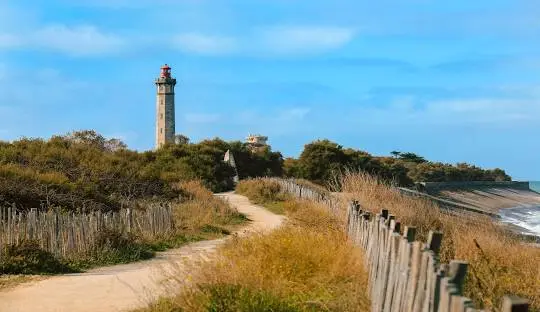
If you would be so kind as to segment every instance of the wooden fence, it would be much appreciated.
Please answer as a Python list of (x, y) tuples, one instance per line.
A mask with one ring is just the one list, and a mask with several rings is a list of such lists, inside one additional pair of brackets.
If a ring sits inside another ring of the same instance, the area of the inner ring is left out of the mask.
[(123, 209), (117, 212), (102, 213), (98, 211), (87, 214), (73, 213), (39, 212), (36, 208), (24, 213), (12, 207), (0, 208), (0, 257), (7, 245), (17, 244), (26, 240), (32, 240), (38, 242), (41, 248), (58, 256), (67, 257), (71, 255), (89, 252), (93, 247), (96, 239), (100, 233), (107, 229), (123, 233), (132, 233), (149, 237), (154, 237), (171, 231), (173, 227), (172, 207), (168, 206), (161, 206), (155, 205), (142, 210)]
[[(463, 296), (463, 284), (467, 273), (468, 263), (464, 261), (454, 260), (447, 264), (439, 263), (439, 253), (443, 234), (439, 232), (430, 232), (426, 243), (415, 241), (416, 228), (412, 227), (403, 227), (386, 209), (375, 215), (367, 211), (363, 211), (358, 202), (351, 202), (347, 210), (347, 234), (354, 243), (365, 251), (366, 265), (370, 278), (369, 289), (373, 312), (479, 312), (484, 310), (475, 309), (471, 300)], [(338, 214), (341, 208), (338, 200), (326, 194), (322, 194), (305, 186), (296, 184), (293, 180), (285, 180), (273, 179), (280, 183), (283, 191), (300, 198), (314, 200), (327, 205), (331, 213)], [(513, 296), (504, 296), (500, 312), (528, 312), (528, 300)]]
[(298, 184), (292, 179), (287, 180), (278, 178), (268, 178), (269, 180), (277, 182), (280, 185), (283, 192), (290, 194), (297, 198), (302, 199), (311, 200), (323, 204), (329, 208), (330, 212), (334, 214), (338, 214), (343, 211), (340, 206), (340, 201), (335, 198), (330, 192), (326, 193), (323, 193), (311, 188), (304, 185)]

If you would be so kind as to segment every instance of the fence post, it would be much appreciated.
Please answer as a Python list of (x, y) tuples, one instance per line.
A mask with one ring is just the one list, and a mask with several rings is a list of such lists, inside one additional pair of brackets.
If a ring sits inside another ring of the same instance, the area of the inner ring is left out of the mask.
[(403, 236), (407, 239), (407, 242), (411, 243), (415, 240), (416, 232), (416, 227), (414, 227), (406, 226), (404, 230)]
[(12, 211), (12, 207), (8, 207), (7, 210), (7, 238), (8, 236), (7, 242), (9, 245), (12, 244), (12, 231), (13, 233), (12, 224), (12, 218), (13, 220)]
[(501, 310), (501, 312), (528, 312), (528, 309), (529, 305), (528, 300), (515, 296), (504, 296), (503, 299)]
[(439, 232), (430, 231), (428, 237), (427, 244), (427, 248), (431, 250), (436, 254), (434, 255), (438, 255), (440, 250), (442, 239), (442, 234), (443, 233)]
[(459, 295), (463, 295), (463, 284), (467, 273), (468, 263), (464, 261), (454, 260), (452, 260), (449, 265), (449, 271), (448, 275), (450, 278), (451, 283), (453, 283), (456, 287), (458, 291)]
[(132, 215), (130, 207), (129, 209), (128, 207), (126, 212), (127, 222), (127, 232), (130, 233), (131, 233), (132, 225)]

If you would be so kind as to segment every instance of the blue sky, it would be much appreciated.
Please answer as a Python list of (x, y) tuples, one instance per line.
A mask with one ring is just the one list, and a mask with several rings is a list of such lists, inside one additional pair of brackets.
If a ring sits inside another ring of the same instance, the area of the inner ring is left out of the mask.
[(297, 156), (306, 143), (318, 138), (327, 138), (380, 156), (395, 150), (416, 152), (432, 160), (453, 163), (465, 161), (489, 168), (502, 167), (516, 179), (540, 179), (540, 143), (540, 8), (536, 0), (466, 0), (446, 1), (424, 0), (377, 1), (345, 0), (59, 0), (0, 0), (0, 140), (12, 140), (22, 137), (46, 137), (79, 129), (94, 129), (107, 136), (122, 138), (131, 148), (142, 150), (154, 148), (154, 80), (163, 62), (171, 65), (177, 81), (177, 131), (195, 140), (218, 136), (228, 140), (243, 140), (248, 133), (261, 133), (269, 136), (271, 146), (289, 156)]

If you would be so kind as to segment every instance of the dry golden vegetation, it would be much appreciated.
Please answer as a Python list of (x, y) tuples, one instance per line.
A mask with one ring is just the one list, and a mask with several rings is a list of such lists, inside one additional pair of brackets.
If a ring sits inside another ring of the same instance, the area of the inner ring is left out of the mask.
[(321, 194), (329, 195), (330, 194), (329, 190), (325, 187), (305, 179), (296, 179), (294, 180), (296, 184), (309, 188), (316, 191)]
[(404, 225), (417, 227), (417, 239), (424, 241), (429, 230), (438, 230), (443, 232), (443, 244), (441, 250), (441, 262), (447, 262), (453, 259), (465, 260), (469, 262), (469, 271), (466, 282), (465, 295), (473, 299), (477, 304), (489, 308), (499, 307), (503, 295), (510, 294), (528, 298), (531, 305), (531, 311), (540, 311), (540, 248), (526, 244), (494, 223), (487, 217), (469, 215), (462, 217), (444, 214), (432, 203), (421, 199), (406, 197), (379, 180), (366, 174), (350, 173), (344, 176), (342, 180), (343, 191), (349, 199), (356, 199), (360, 201), (362, 209), (377, 212), (384, 208), (389, 210)]
[[(311, 202), (288, 200), (282, 204), (289, 221), (285, 225), (267, 235), (257, 234), (247, 238), (236, 238), (228, 242), (219, 252), (214, 261), (203, 264), (199, 274), (195, 275), (191, 284), (183, 289), (179, 289), (180, 295), (169, 299), (165, 299), (142, 311), (268, 311), (369, 311), (369, 301), (367, 294), (367, 274), (364, 270), (362, 253), (350, 243), (342, 230), (343, 224), (328, 214), (326, 208)], [(261, 179), (242, 184), (243, 192), (260, 195)]]
[(227, 203), (213, 195), (200, 181), (190, 181), (176, 184), (175, 187), (181, 191), (185, 200), (175, 206), (175, 222), (182, 225), (181, 230), (185, 232), (207, 232), (212, 230), (220, 231), (224, 234), (228, 234), (234, 227), (246, 221), (245, 217)]
[[(198, 181), (192, 181), (175, 184), (174, 186), (183, 198), (171, 202), (173, 209), (173, 229), (163, 233), (143, 232), (132, 233), (122, 232), (117, 229), (104, 228), (92, 243), (92, 248), (85, 252), (78, 252), (62, 257), (42, 249), (37, 241), (22, 241), (15, 245), (0, 246), (3, 250), (0, 257), (0, 275), (5, 274), (49, 274), (75, 272), (97, 266), (131, 262), (150, 258), (158, 251), (163, 251), (169, 248), (174, 248), (190, 242), (206, 239), (211, 239), (227, 235), (238, 225), (246, 221), (245, 217), (223, 200), (217, 198)], [(139, 206), (144, 207), (144, 203)]]
[(253, 179), (243, 180), (236, 186), (236, 192), (250, 198), (251, 201), (255, 203), (263, 206), (272, 212), (278, 214), (284, 214), (285, 210), (284, 203), (291, 198), (289, 195), (282, 193), (280, 184), (270, 179), (258, 178)]
[(24, 283), (35, 282), (46, 278), (45, 276), (39, 275), (0, 275), (0, 291), (5, 291), (19, 285)]
[(282, 193), (280, 184), (274, 181), (268, 179), (260, 178), (253, 179), (243, 180), (237, 185), (236, 192), (243, 195), (247, 196), (251, 201), (258, 204), (270, 202), (282, 201), (289, 198), (288, 196)]

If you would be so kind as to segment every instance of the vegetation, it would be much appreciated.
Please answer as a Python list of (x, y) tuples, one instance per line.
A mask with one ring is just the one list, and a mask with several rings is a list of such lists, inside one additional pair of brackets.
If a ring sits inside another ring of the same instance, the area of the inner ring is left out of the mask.
[[(342, 223), (328, 214), (325, 208), (311, 202), (303, 202), (288, 200), (282, 203), (289, 220), (287, 224), (268, 234), (257, 234), (247, 238), (232, 240), (220, 250), (215, 261), (205, 263), (188, 288), (180, 290), (178, 296), (162, 300), (141, 311), (161, 312), (170, 311), (337, 311), (369, 311), (369, 302), (367, 295), (367, 274), (364, 270), (363, 259), (359, 250), (353, 247), (346, 237), (342, 229)], [(242, 185), (244, 192), (255, 195), (254, 201), (260, 199), (261, 180), (254, 180)], [(274, 195), (268, 198), (276, 199)]]
[(254, 179), (243, 180), (236, 186), (236, 192), (249, 198), (253, 202), (263, 206), (275, 214), (285, 214), (286, 211), (284, 205), (287, 200), (291, 198), (288, 194), (281, 192), (281, 186), (276, 181), (260, 178)]
[(128, 206), (136, 206), (141, 200), (168, 201), (182, 195), (172, 186), (179, 181), (200, 180), (213, 192), (231, 189), (234, 170), (222, 159), (228, 149), (234, 154), (240, 179), (268, 176), (283, 176), (301, 178), (323, 185), (328, 183), (335, 173), (349, 169), (360, 170), (402, 185), (409, 185), (414, 181), (431, 181), (510, 180), (501, 169), (485, 170), (466, 164), (451, 165), (430, 162), (413, 153), (392, 152), (393, 157), (376, 157), (362, 151), (346, 148), (327, 140), (320, 140), (307, 144), (298, 159), (289, 158), (285, 160), (279, 152), (274, 152), (268, 147), (252, 152), (247, 144), (239, 142), (226, 142), (217, 138), (190, 144), (188, 137), (178, 135), (175, 143), (155, 151), (138, 152), (129, 150), (123, 142), (115, 139), (107, 139), (93, 131), (80, 131), (61, 136), (54, 136), (48, 140), (36, 139), (23, 139), (10, 143), (0, 142), (0, 207), (15, 203), (19, 209), (38, 208), (76, 211), (105, 210), (115, 210)]
[(170, 145), (156, 151), (139, 152), (128, 150), (123, 142), (115, 139), (108, 140), (93, 131), (81, 131), (62, 136), (54, 136), (48, 140), (36, 139), (21, 139), (12, 143), (0, 142), (0, 206), (16, 204), (19, 209), (37, 208), (46, 209), (57, 208), (74, 211), (105, 210), (114, 210), (127, 206), (134, 206), (141, 200), (168, 201), (182, 195), (172, 186), (177, 182), (193, 180), (201, 180), (207, 188), (213, 191), (222, 191), (232, 188), (233, 169), (222, 161), (226, 150), (230, 149), (234, 154), (241, 178), (282, 175), (282, 155), (266, 149), (252, 154), (244, 143), (236, 142), (227, 143), (219, 139), (207, 140), (192, 145), (188, 139), (178, 140), (180, 144)]
[(441, 252), (441, 261), (446, 262), (453, 259), (465, 260), (469, 262), (469, 271), (465, 289), (465, 295), (473, 299), (477, 305), (491, 308), (500, 306), (500, 301), (504, 295), (511, 294), (530, 299), (531, 311), (540, 311), (540, 265), (540, 249), (522, 242), (516, 237), (492, 222), (489, 218), (480, 216), (460, 217), (443, 213), (432, 203), (421, 199), (407, 197), (402, 195), (380, 179), (361, 173), (349, 173), (344, 176), (342, 183), (344, 193), (350, 197), (359, 200), (363, 208), (377, 213), (383, 208), (388, 209), (402, 224), (417, 227), (417, 239), (424, 241), (429, 230), (438, 230), (443, 232), (443, 240)]
[(175, 184), (173, 188), (186, 196), (184, 200), (175, 202), (173, 206), (175, 228), (172, 232), (159, 236), (154, 236), (149, 233), (140, 233), (136, 235), (110, 230), (102, 231), (93, 244), (90, 252), (71, 255), (65, 259), (40, 249), (40, 245), (36, 242), (24, 241), (16, 245), (2, 246), (3, 250), (0, 254), (0, 274), (46, 274), (76, 272), (96, 266), (131, 262), (151, 258), (156, 251), (162, 251), (168, 248), (178, 247), (188, 242), (219, 237), (229, 234), (235, 226), (244, 222), (246, 218), (223, 201), (213, 196), (211, 192), (204, 188), (201, 182), (191, 181)]
[(48, 277), (41, 275), (0, 275), (0, 291), (4, 291), (12, 288), (23, 283), (42, 280)]
[(326, 140), (318, 140), (305, 145), (303, 152), (298, 159), (288, 158), (284, 160), (284, 174), (288, 177), (303, 178), (323, 185), (332, 180), (336, 173), (343, 172), (349, 169), (367, 173), (403, 186), (407, 186), (415, 182), (482, 181), (507, 181), (511, 179), (502, 169), (485, 170), (475, 166), (464, 163), (453, 165), (427, 161), (422, 157), (413, 153), (404, 153), (397, 151), (390, 152), (394, 157), (379, 157), (373, 156), (366, 152), (349, 148), (344, 148), (339, 144)]

